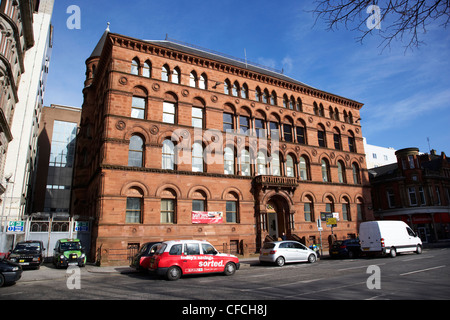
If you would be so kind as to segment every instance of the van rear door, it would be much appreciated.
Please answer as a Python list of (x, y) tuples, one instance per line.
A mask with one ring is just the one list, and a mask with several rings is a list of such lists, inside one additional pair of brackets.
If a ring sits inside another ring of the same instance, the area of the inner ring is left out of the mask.
[(382, 250), (380, 229), (377, 222), (371, 222), (365, 222), (361, 223), (360, 228), (360, 232), (359, 236), (361, 245), (361, 250), (365, 252), (376, 251), (380, 251)]

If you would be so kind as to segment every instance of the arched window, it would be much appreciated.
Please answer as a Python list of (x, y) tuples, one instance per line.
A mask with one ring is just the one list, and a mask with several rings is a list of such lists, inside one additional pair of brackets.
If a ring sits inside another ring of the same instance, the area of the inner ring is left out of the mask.
[(332, 197), (331, 196), (327, 196), (325, 200), (325, 212), (329, 213), (334, 212), (335, 212), (334, 201)]
[(317, 104), (314, 100), (313, 105), (314, 114), (317, 116), (319, 115), (319, 109)]
[(145, 77), (150, 78), (151, 76), (151, 65), (150, 61), (147, 60), (144, 64), (143, 69), (143, 74), (141, 74)]
[(129, 147), (128, 162), (128, 166), (137, 167), (141, 167), (143, 166), (143, 162), (144, 144), (143, 140), (139, 135), (134, 135), (130, 137)]
[(280, 160), (278, 152), (274, 152), (271, 156), (272, 158), (270, 162), (271, 171), (272, 175), (276, 176), (280, 176), (281, 174)]
[(291, 155), (287, 155), (286, 160), (286, 176), (289, 177), (293, 177), (295, 176), (294, 163), (293, 157)]
[(174, 146), (173, 142), (169, 139), (165, 139), (163, 142), (162, 155), (162, 169), (173, 170), (175, 169), (175, 157)]
[(201, 89), (205, 89), (203, 90), (207, 89), (207, 78), (206, 74), (202, 73), (204, 74), (201, 74), (199, 81), (199, 88)]
[(336, 150), (342, 150), (341, 137), (341, 135), (339, 129), (335, 128), (333, 130), (333, 136), (334, 146)]
[(258, 175), (266, 175), (267, 173), (267, 168), (266, 170), (267, 164), (266, 157), (264, 153), (265, 152), (259, 151), (257, 155), (257, 169)]
[(227, 78), (224, 83), (224, 94), (229, 95), (230, 95), (231, 85), (230, 81)]
[(323, 182), (331, 182), (330, 178), (329, 169), (329, 165), (327, 160), (326, 159), (322, 159), (321, 164), (322, 178)]
[(299, 160), (299, 176), (300, 180), (310, 180), (309, 175), (309, 159), (302, 156)]
[(360, 177), (359, 166), (355, 163), (352, 164), (352, 168), (353, 180), (354, 184), (360, 184)]
[(174, 83), (179, 84), (180, 82), (180, 71), (178, 67), (175, 67), (172, 72), (172, 83)]
[(261, 90), (258, 86), (255, 91), (255, 101), (259, 101), (257, 102), (261, 101)]
[(233, 192), (231, 192), (227, 195), (226, 200), (226, 222), (229, 223), (239, 223), (239, 198), (237, 194)]
[(233, 84), (232, 89), (232, 96), (237, 97), (239, 96), (239, 85), (237, 81), (236, 80)]
[(289, 109), (294, 110), (295, 102), (295, 100), (293, 96), (292, 95), (289, 101)]
[(262, 99), (263, 103), (267, 103), (265, 104), (269, 103), (269, 93), (267, 89), (265, 89), (263, 93)]
[(351, 131), (349, 131), (348, 134), (348, 143), (349, 151), (352, 152), (356, 152), (355, 136), (353, 132)]
[(241, 98), (248, 99), (249, 95), (248, 97), (248, 88), (247, 84), (244, 83), (241, 88)]
[(336, 107), (334, 111), (335, 120), (340, 121), (340, 117), (338, 108)]
[(318, 145), (321, 147), (327, 147), (326, 137), (326, 133), (325, 128), (321, 125), (320, 124), (317, 128)]
[(296, 109), (296, 110), (301, 112), (303, 111), (302, 100), (299, 98), (297, 98)]
[(234, 149), (231, 147), (226, 147), (224, 150), (224, 174), (230, 175), (234, 175), (235, 173), (235, 160)]
[(270, 98), (270, 104), (273, 105), (277, 105), (277, 96), (275, 91), (272, 91)]
[(251, 174), (250, 155), (249, 151), (245, 149), (242, 149), (241, 154), (240, 164), (241, 166), (241, 175), (244, 176), (250, 176)]
[(139, 223), (141, 222), (142, 210), (142, 198), (140, 197), (127, 197), (126, 206), (126, 211), (125, 222), (128, 223)]
[(284, 108), (288, 108), (289, 101), (287, 96), (285, 93), (283, 96), (283, 106)]
[(161, 80), (164, 81), (169, 81), (169, 72), (170, 74), (169, 67), (166, 65), (165, 64), (162, 68), (161, 75)]
[(135, 57), (132, 61), (131, 66), (131, 74), (136, 75), (140, 74), (139, 73), (139, 60), (136, 58)]
[(363, 199), (360, 197), (358, 197), (356, 201), (357, 205), (357, 217), (358, 221), (363, 221), (365, 220), (364, 203)]
[(197, 142), (193, 144), (192, 149), (192, 171), (195, 172), (204, 172), (203, 153), (203, 148), (201, 144)]
[(338, 167), (338, 175), (339, 183), (346, 183), (345, 168), (345, 166), (343, 162), (342, 161), (338, 161), (337, 165)]
[(197, 88), (197, 81), (198, 83), (197, 75), (195, 71), (192, 71), (190, 74), (190, 86), (195, 88), (196, 86)]

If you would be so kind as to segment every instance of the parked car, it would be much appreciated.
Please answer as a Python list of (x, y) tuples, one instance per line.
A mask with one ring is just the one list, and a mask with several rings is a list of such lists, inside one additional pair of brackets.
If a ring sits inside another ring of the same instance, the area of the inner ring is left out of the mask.
[(148, 271), (150, 260), (152, 256), (153, 256), (157, 249), (159, 244), (161, 244), (161, 242), (146, 242), (148, 243), (144, 243), (138, 253), (134, 256), (130, 265), (132, 267), (140, 271)]
[(286, 263), (295, 262), (300, 262), (307, 261), (313, 263), (317, 260), (317, 256), (315, 252), (302, 244), (298, 242), (294, 241), (277, 241), (273, 242), (268, 242), (264, 243), (263, 247), (260, 251), (259, 259), (260, 263), (274, 263), (281, 267)]
[(182, 275), (212, 273), (223, 273), (228, 276), (233, 275), (240, 266), (239, 259), (233, 255), (220, 253), (209, 243), (205, 241), (193, 240), (181, 240), (177, 241), (166, 241), (158, 245), (158, 250), (151, 258), (149, 266), (149, 271), (166, 277), (169, 280), (178, 280)]
[(345, 240), (339, 241), (335, 241), (331, 247), (330, 250), (330, 256), (334, 258), (335, 257), (347, 257), (351, 259), (355, 257), (358, 257), (361, 253), (361, 249), (359, 239), (347, 239)]
[(30, 241), (18, 242), (15, 247), (10, 253), (8, 259), (13, 262), (20, 264), (22, 267), (26, 266), (35, 267), (39, 268), (44, 260), (44, 253), (45, 249), (42, 241), (32, 240), (28, 240)]
[(0, 287), (7, 283), (13, 283), (17, 281), (21, 278), (22, 272), (22, 267), (18, 264), (14, 262), (10, 261), (6, 259), (1, 259), (0, 262)]
[(383, 221), (374, 221), (362, 222), (360, 225), (359, 239), (360, 237), (362, 252), (369, 254), (378, 254), (389, 255), (393, 257), (402, 252), (415, 252), (419, 255), (422, 251), (422, 241), (414, 231), (403, 221), (391, 221), (385, 220)]
[(67, 267), (73, 265), (77, 265), (80, 267), (84, 267), (86, 262), (86, 256), (80, 240), (78, 239), (61, 239), (56, 242), (54, 250), (53, 263), (57, 268), (62, 267)]

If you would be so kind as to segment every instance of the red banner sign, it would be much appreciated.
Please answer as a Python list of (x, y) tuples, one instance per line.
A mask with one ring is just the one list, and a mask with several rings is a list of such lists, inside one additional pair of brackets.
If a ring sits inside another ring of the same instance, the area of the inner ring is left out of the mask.
[(196, 211), (192, 211), (192, 223), (195, 224), (219, 224), (223, 223), (223, 212), (210, 212)]

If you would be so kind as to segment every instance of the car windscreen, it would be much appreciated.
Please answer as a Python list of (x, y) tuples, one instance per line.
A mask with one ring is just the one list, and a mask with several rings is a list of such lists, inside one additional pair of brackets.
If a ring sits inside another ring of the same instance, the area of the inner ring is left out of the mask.
[(155, 253), (156, 254), (162, 254), (165, 250), (167, 246), (167, 244), (163, 243), (158, 245), (156, 250)]
[(15, 248), (14, 247), (13, 253), (30, 252), (35, 252), (40, 250), (40, 243), (36, 242), (37, 243), (18, 243)]
[(61, 250), (65, 251), (72, 250), (80, 250), (81, 248), (81, 243), (79, 242), (62, 242), (60, 245)]

